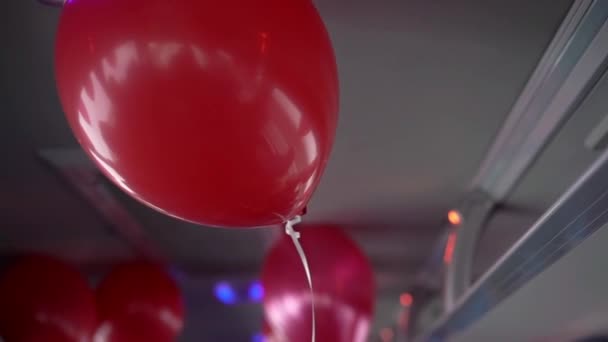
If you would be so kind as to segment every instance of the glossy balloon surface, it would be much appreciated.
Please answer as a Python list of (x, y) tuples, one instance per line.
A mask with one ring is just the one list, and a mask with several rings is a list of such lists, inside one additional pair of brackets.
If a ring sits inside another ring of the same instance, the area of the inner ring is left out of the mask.
[(44, 256), (29, 256), (19, 260), (2, 274), (0, 281), (0, 335), (8, 342), (48, 342), (53, 341), (78, 342), (90, 339), (94, 333), (97, 323), (97, 318), (94, 293), (87, 281), (79, 271), (67, 264), (55, 258)]
[(59, 93), (65, 113), (78, 141), (101, 170), (122, 189), (153, 208), (179, 218), (206, 225), (228, 227), (253, 227), (280, 223), (302, 212), (318, 183), (329, 157), (336, 129), (338, 108), (338, 86), (336, 62), (327, 32), (311, 0), (226, 0), (72, 0), (66, 2), (58, 29), (56, 47), (56, 74)]
[[(100, 283), (97, 290), (97, 302), (99, 314), (102, 323), (96, 334), (96, 338), (100, 341), (110, 342), (127, 341), (173, 341), (178, 337), (182, 330), (184, 322), (184, 310), (181, 292), (177, 284), (162, 266), (145, 262), (136, 262), (116, 266)], [(153, 335), (154, 339), (148, 339)]]
[[(371, 266), (362, 252), (339, 228), (323, 226), (301, 229), (301, 243), (309, 261), (315, 294), (316, 338), (318, 342), (363, 342), (367, 340), (374, 303), (374, 281)], [(281, 341), (298, 342), (309, 342), (311, 338), (311, 306), (312, 300), (305, 273), (290, 237), (283, 237), (270, 251), (265, 260), (262, 275), (262, 281), (265, 291), (264, 310), (274, 338)]]

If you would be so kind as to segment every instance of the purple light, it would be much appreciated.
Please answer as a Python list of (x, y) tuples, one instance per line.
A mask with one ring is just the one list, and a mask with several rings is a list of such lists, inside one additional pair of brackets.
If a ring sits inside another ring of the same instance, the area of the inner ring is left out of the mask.
[(267, 340), (265, 336), (263, 334), (259, 333), (253, 336), (251, 341), (254, 342), (267, 342)]
[(215, 295), (217, 299), (221, 302), (225, 304), (234, 304), (237, 300), (237, 296), (234, 290), (231, 285), (226, 282), (222, 282), (217, 284), (214, 290)]
[(255, 302), (259, 302), (263, 299), (264, 295), (264, 290), (262, 285), (258, 282), (255, 282), (250, 285), (248, 292), (248, 296), (251, 301)]

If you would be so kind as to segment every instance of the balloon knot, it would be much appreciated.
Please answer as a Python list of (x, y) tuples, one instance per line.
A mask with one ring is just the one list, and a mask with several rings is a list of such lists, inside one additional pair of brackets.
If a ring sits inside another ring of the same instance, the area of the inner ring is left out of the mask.
[(296, 216), (291, 219), (292, 220), (287, 220), (285, 224), (285, 233), (295, 239), (299, 239), (300, 237), (300, 233), (295, 230), (294, 227), (297, 224), (301, 222), (301, 216)]

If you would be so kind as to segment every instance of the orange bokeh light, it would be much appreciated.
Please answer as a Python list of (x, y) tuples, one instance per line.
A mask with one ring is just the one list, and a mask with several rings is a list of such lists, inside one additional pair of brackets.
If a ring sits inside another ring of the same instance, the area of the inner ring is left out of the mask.
[(457, 226), (461, 224), (462, 222), (462, 217), (461, 213), (456, 210), (450, 210), (447, 215), (448, 220), (452, 225)]
[(452, 260), (455, 245), (456, 241), (456, 233), (457, 232), (453, 231), (449, 234), (446, 244), (444, 254), (444, 263), (446, 264), (450, 264)]
[(412, 305), (413, 301), (413, 296), (409, 293), (402, 293), (400, 297), (400, 304), (404, 307), (408, 307)]

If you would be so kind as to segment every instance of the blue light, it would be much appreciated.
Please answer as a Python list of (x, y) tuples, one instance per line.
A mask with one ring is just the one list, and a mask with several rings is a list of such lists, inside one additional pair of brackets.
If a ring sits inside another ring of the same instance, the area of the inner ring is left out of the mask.
[(267, 342), (267, 341), (264, 335), (259, 333), (253, 336), (251, 341), (254, 342)]
[(258, 282), (255, 282), (250, 285), (248, 292), (248, 295), (250, 300), (256, 302), (258, 302), (262, 300), (264, 296), (264, 290), (262, 285)]
[(237, 300), (237, 296), (234, 290), (231, 285), (225, 282), (220, 282), (222, 283), (217, 284), (215, 288), (215, 295), (217, 299), (221, 302), (225, 304), (234, 304)]

